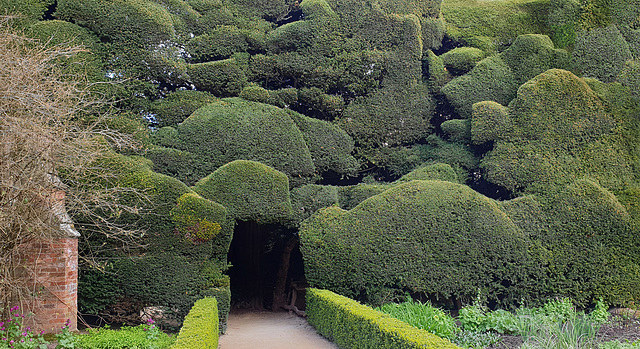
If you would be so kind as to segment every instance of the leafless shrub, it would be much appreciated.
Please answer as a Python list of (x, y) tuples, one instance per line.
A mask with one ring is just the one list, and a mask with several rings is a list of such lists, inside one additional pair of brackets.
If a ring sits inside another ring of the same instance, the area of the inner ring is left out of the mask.
[(22, 299), (29, 286), (24, 284), (24, 269), (19, 258), (20, 247), (37, 239), (50, 239), (65, 233), (62, 228), (69, 227), (60, 195), (61, 191), (66, 192), (66, 209), (79, 214), (92, 223), (94, 229), (121, 241), (123, 245), (134, 244), (139, 233), (111, 223), (122, 212), (136, 212), (135, 207), (127, 206), (120, 198), (124, 195), (142, 195), (134, 190), (118, 186), (118, 173), (107, 171), (100, 165), (106, 154), (114, 154), (113, 149), (136, 147), (131, 138), (107, 127), (109, 118), (115, 115), (109, 105), (92, 94), (93, 86), (81, 76), (70, 76), (56, 64), (62, 60), (67, 60), (86, 49), (79, 46), (44, 43), (32, 40), (12, 30), (4, 17), (0, 22), (0, 309)]

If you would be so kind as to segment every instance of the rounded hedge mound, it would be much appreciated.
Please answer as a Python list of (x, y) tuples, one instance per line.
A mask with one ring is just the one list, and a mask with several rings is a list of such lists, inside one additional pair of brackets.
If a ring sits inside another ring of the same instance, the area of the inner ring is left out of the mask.
[(230, 98), (209, 104), (197, 110), (177, 127), (177, 148), (197, 155), (202, 162), (216, 168), (234, 160), (248, 160), (257, 161), (283, 172), (293, 178), (307, 178), (314, 175), (315, 170), (309, 149), (302, 133), (286, 111), (273, 106), (244, 100), (239, 98)]
[(289, 193), (289, 183), (286, 175), (268, 166), (254, 161), (236, 160), (221, 167), (208, 176), (200, 180), (193, 188), (198, 194), (208, 199), (221, 204), (226, 207), (230, 216), (237, 220), (265, 223), (287, 222), (291, 218), (292, 208)]
[(303, 223), (300, 231), (301, 249), (304, 257), (306, 277), (313, 286), (330, 289), (344, 295), (376, 301), (381, 294), (391, 289), (415, 292), (441, 298), (455, 297), (459, 299), (471, 300), (480, 289), (487, 293), (490, 299), (501, 302), (509, 302), (519, 298), (518, 290), (525, 274), (522, 268), (526, 259), (527, 240), (494, 201), (463, 185), (440, 181), (412, 181), (387, 190), (362, 202), (348, 212), (334, 206), (322, 209)]

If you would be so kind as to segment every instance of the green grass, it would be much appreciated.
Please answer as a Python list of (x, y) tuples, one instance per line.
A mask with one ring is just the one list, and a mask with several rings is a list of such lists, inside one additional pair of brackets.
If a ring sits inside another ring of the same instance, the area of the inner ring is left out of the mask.
[(375, 309), (403, 321), (413, 326), (425, 330), (442, 338), (452, 339), (459, 330), (456, 325), (454, 319), (442, 310), (433, 306), (429, 303), (423, 303), (415, 301), (408, 297), (407, 300), (400, 304), (392, 303), (387, 303)]

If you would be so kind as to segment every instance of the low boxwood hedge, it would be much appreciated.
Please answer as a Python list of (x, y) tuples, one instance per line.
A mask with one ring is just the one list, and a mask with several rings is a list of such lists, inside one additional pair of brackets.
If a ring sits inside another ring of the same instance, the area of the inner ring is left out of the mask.
[(426, 331), (413, 327), (408, 324), (359, 303), (351, 299), (341, 296), (330, 291), (310, 288), (306, 291), (307, 298), (306, 309), (308, 322), (321, 334), (334, 342), (341, 348), (391, 348), (396, 349), (415, 348), (430, 349), (428, 348), (451, 349), (459, 348), (448, 340), (441, 338)]
[(219, 329), (217, 302), (215, 298), (203, 298), (196, 302), (185, 319), (184, 323), (178, 335), (176, 342), (171, 348), (174, 349), (214, 349), (218, 347)]

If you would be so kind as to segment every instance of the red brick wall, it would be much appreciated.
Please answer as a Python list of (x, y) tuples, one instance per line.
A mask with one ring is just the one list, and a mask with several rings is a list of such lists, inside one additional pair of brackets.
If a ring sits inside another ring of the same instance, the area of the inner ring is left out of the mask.
[(70, 330), (77, 330), (77, 287), (78, 265), (78, 238), (61, 238), (51, 240), (41, 240), (30, 243), (21, 249), (24, 253), (24, 263), (31, 291), (34, 296), (26, 300), (26, 308), (24, 312), (32, 312), (34, 315), (27, 319), (26, 323), (38, 332), (42, 330), (48, 333), (58, 333), (66, 321), (70, 319)]

